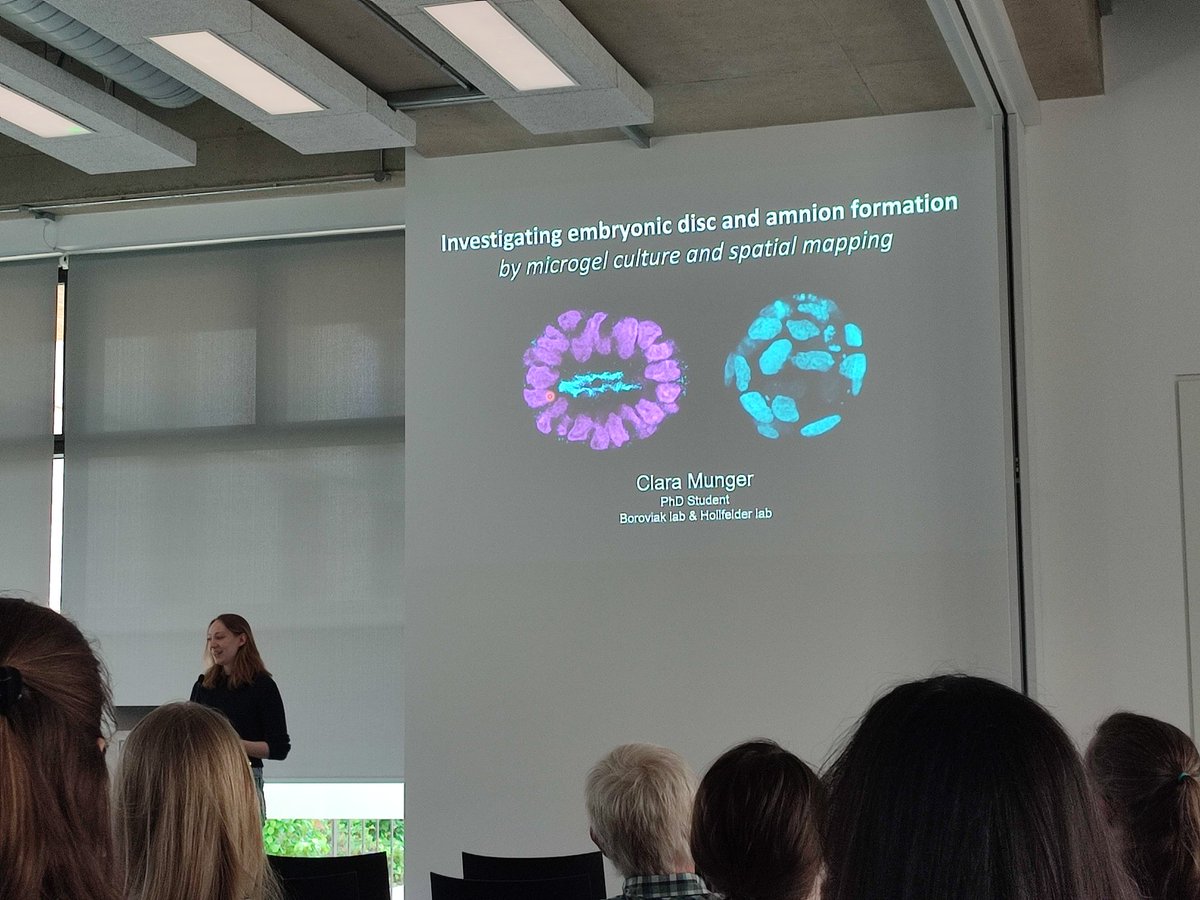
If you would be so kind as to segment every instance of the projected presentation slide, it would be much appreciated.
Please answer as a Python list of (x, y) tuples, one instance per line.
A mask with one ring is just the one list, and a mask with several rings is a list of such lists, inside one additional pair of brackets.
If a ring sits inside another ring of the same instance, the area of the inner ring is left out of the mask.
[(935, 136), (919, 126), (858, 123), (663, 140), (646, 151), (621, 143), (432, 161), (410, 156), (408, 257), (409, 539), (421, 561), (503, 560), (738, 549), (807, 554), (890, 537), (942, 515), (936, 504), (992, 503), (1001, 467), (1001, 342), (990, 138), (974, 117)]

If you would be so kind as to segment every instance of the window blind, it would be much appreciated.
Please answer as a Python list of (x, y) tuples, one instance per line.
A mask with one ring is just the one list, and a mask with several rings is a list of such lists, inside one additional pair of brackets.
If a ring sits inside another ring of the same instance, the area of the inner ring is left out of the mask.
[(48, 598), (52, 459), (53, 455), (53, 403), (57, 268), (56, 261), (38, 260), (0, 265), (0, 356), (5, 370), (0, 382), (0, 509), (4, 513), (0, 520), (0, 592), (46, 603)]
[(267, 778), (389, 779), (403, 776), (402, 626), (404, 241), (400, 233), (87, 256), (72, 261), (68, 296), (63, 608), (97, 639), (112, 673), (116, 703), (143, 706), (186, 697), (200, 670), (204, 633), (211, 618), (225, 611), (245, 615), (284, 698), (294, 750), (284, 763), (267, 763)]

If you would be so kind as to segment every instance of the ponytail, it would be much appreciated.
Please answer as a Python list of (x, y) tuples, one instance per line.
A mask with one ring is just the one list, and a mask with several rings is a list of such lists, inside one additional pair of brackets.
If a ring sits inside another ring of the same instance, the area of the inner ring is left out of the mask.
[(1144, 896), (1152, 900), (1197, 900), (1200, 896), (1200, 754), (1189, 736), (1173, 725), (1151, 718), (1123, 712), (1110, 716), (1098, 730), (1087, 752), (1087, 769), (1107, 807), (1112, 826), (1123, 842), (1125, 863)]
[(118, 891), (113, 868), (107, 770), (100, 745), (106, 713), (111, 722), (111, 706), (104, 669), (75, 625), (57, 613), (22, 600), (0, 598), (0, 897), (27, 900), (118, 900)]
[(1164, 834), (1165, 875), (1163, 881), (1162, 894), (1163, 898), (1186, 898), (1192, 900), (1200, 897), (1200, 785), (1191, 771), (1181, 770), (1175, 779), (1174, 790), (1176, 795), (1174, 807), (1175, 825), (1168, 834)]
[(29, 753), (31, 748), (18, 735), (13, 721), (7, 712), (0, 712), (0, 897), (38, 897), (41, 887), (38, 874), (44, 867), (44, 851), (42, 847), (27, 848), (21, 838), (34, 832), (33, 802)]

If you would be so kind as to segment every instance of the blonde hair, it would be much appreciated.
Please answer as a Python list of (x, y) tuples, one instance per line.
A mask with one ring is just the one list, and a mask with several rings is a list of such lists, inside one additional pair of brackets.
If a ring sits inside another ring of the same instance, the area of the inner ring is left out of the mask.
[(0, 598), (0, 661), (7, 690), (0, 700), (0, 897), (27, 900), (116, 900), (118, 892), (113, 865), (107, 770), (100, 742), (112, 713), (106, 675), (102, 665), (76, 626), (60, 614), (20, 599)]
[(682, 865), (690, 864), (689, 840), (695, 782), (694, 774), (680, 755), (666, 748), (646, 743), (632, 743), (618, 746), (596, 764), (588, 775), (586, 786), (586, 801), (592, 831), (601, 849), (624, 876), (674, 873)]
[(274, 900), (278, 893), (264, 854), (258, 800), (241, 741), (223, 714), (195, 703), (171, 703), (154, 710), (135, 727), (124, 744), (114, 799), (117, 856), (124, 861), (127, 900)]
[(237, 688), (252, 683), (258, 676), (271, 674), (266, 668), (247, 620), (239, 614), (231, 613), (222, 613), (210, 621), (209, 626), (218, 621), (232, 634), (245, 637), (246, 641), (238, 650), (233, 659), (228, 677), (222, 667), (215, 664), (208, 649), (207, 640), (205, 645), (204, 660), (206, 667), (202, 683), (206, 689), (212, 689), (226, 679), (230, 688)]

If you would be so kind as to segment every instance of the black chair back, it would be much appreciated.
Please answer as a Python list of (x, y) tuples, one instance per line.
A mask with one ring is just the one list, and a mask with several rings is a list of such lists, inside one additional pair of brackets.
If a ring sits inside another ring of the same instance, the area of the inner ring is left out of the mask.
[(357, 874), (353, 872), (308, 877), (281, 878), (280, 882), (286, 900), (360, 900)]
[(386, 853), (380, 852), (358, 855), (319, 857), (296, 857), (268, 856), (271, 867), (283, 881), (354, 873), (357, 879), (357, 900), (390, 900), (391, 894), (390, 874)]
[(490, 881), (462, 879), (431, 873), (431, 884), (432, 900), (591, 900), (589, 879), (583, 876), (551, 879)]
[(581, 876), (589, 880), (589, 900), (604, 900), (607, 896), (603, 858), (600, 851), (549, 857), (496, 857), (462, 852), (463, 875), (465, 879), (491, 881), (528, 881)]

